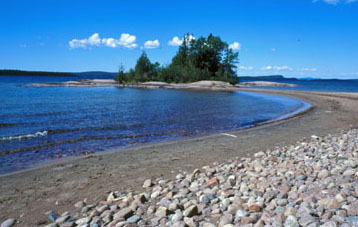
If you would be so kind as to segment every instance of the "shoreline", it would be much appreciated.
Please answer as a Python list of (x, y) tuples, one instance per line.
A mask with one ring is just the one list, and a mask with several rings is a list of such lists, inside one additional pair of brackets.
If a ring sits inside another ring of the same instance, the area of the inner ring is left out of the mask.
[[(279, 145), (294, 143), (303, 138), (315, 134), (325, 135), (336, 132), (338, 128), (347, 129), (357, 126), (358, 94), (344, 93), (304, 92), (293, 91), (240, 89), (239, 90), (268, 93), (303, 99), (313, 104), (312, 111), (300, 116), (266, 125), (243, 130), (228, 131), (238, 138), (218, 134), (169, 142), (162, 144), (150, 144), (139, 147), (126, 149), (119, 152), (101, 153), (62, 162), (55, 163), (18, 173), (0, 176), (1, 187), (0, 192), (0, 208), (5, 211), (0, 216), (1, 221), (11, 217), (17, 218), (24, 213), (23, 217), (18, 219), (37, 226), (39, 220), (46, 220), (44, 213), (57, 203), (56, 209), (60, 211), (73, 209), (73, 202), (94, 194), (102, 196), (90, 199), (96, 202), (110, 190), (135, 190), (145, 179), (161, 177), (172, 178), (174, 174), (182, 170), (190, 171), (197, 167), (208, 165), (215, 161), (220, 162), (237, 156), (242, 157)], [(36, 215), (30, 215), (29, 210), (35, 211)], [(10, 207), (5, 208), (6, 203)]]
[(259, 86), (262, 87), (296, 87), (299, 85), (278, 82), (262, 81), (243, 82), (235, 85), (231, 85), (230, 83), (221, 81), (200, 81), (189, 83), (170, 83), (153, 81), (133, 84), (122, 84), (112, 79), (86, 79), (84, 80), (68, 81), (64, 82), (48, 83), (34, 83), (26, 85), (27, 86), (39, 88), (44, 87), (75, 87), (79, 88), (98, 87), (106, 87), (129, 88), (154, 89), (190, 89), (203, 90), (226, 91), (236, 91), (241, 88), (247, 88)]

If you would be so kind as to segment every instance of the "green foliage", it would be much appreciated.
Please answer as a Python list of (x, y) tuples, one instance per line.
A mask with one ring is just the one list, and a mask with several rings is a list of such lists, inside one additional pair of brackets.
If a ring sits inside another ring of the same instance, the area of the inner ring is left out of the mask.
[(124, 73), (124, 69), (120, 70), (116, 78), (120, 83), (132, 83), (150, 81), (160, 81), (172, 83), (185, 83), (203, 80), (217, 80), (229, 82), (233, 84), (238, 83), (238, 78), (235, 71), (236, 65), (238, 62), (238, 52), (233, 51), (226, 42), (222, 41), (220, 37), (210, 34), (207, 38), (201, 37), (197, 39), (190, 39), (191, 36), (188, 34), (183, 37), (183, 42), (169, 65), (160, 67), (159, 63), (151, 63), (151, 62), (144, 51), (138, 60), (134, 69), (131, 69), (128, 73)]
[(124, 70), (124, 66), (122, 64), (119, 69), (119, 71), (115, 78), (115, 80), (119, 82), (120, 83), (125, 83), (127, 79), (126, 76), (127, 76)]

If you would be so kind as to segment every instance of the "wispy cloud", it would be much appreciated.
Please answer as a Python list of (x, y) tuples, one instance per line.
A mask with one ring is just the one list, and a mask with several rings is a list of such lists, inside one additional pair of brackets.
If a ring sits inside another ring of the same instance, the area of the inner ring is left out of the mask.
[(317, 2), (321, 1), (327, 3), (327, 4), (336, 5), (339, 3), (344, 2), (349, 4), (350, 3), (358, 2), (358, 0), (313, 0), (314, 3)]
[(84, 48), (84, 49), (95, 46), (100, 47), (98, 46), (103, 46), (113, 48), (119, 47), (130, 48), (134, 48), (138, 47), (137, 43), (136, 42), (136, 36), (128, 34), (129, 33), (122, 33), (119, 39), (111, 38), (100, 38), (99, 34), (97, 33), (92, 34), (89, 38), (79, 39), (72, 39), (69, 43), (69, 47), (74, 49), (77, 48)]
[(301, 68), (303, 69), (299, 69), (299, 71), (308, 72), (316, 72), (317, 70), (317, 68)]
[(152, 41), (150, 40), (149, 40), (144, 43), (144, 48), (149, 49), (153, 49), (158, 48), (160, 47), (160, 43), (158, 39)]
[(260, 69), (264, 71), (270, 70), (279, 71), (290, 71), (294, 70), (290, 67), (286, 66), (272, 66), (268, 65), (270, 66), (265, 66)]
[(241, 48), (241, 44), (238, 42), (233, 42), (233, 43), (229, 45), (229, 48), (235, 51), (242, 49)]

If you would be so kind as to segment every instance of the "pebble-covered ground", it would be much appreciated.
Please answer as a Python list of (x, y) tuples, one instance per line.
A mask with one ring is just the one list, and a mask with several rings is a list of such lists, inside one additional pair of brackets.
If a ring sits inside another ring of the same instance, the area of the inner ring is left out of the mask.
[[(96, 204), (87, 204), (86, 199), (78, 202), (74, 201), (74, 210), (61, 214), (51, 211), (44, 215), (48, 216), (49, 226), (93, 226), (201, 226), (205, 227), (218, 226), (222, 227), (239, 226), (286, 226), (290, 227), (301, 226), (358, 226), (358, 130), (354, 129), (335, 135), (329, 135), (324, 137), (312, 136), (310, 140), (302, 141), (294, 145), (260, 152), (249, 158), (236, 158), (221, 164), (215, 163), (211, 166), (205, 166), (190, 173), (182, 172), (177, 175), (174, 180), (160, 179), (153, 180), (149, 179), (144, 182), (141, 194), (126, 193), (118, 191), (109, 193), (106, 201), (101, 201)], [(9, 218), (0, 227), (12, 226), (17, 221)], [(24, 222), (20, 226), (27, 226)]]

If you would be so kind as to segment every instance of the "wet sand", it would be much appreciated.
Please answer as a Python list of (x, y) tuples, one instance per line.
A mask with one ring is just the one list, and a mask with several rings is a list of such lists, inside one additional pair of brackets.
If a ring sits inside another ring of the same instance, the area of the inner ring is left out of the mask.
[[(229, 159), (251, 155), (259, 151), (295, 143), (305, 137), (309, 137), (313, 134), (321, 136), (336, 132), (342, 129), (358, 128), (358, 93), (336, 93), (266, 90), (258, 90), (263, 92), (300, 98), (313, 104), (313, 108), (306, 113), (287, 120), (249, 129), (226, 132), (238, 137), (218, 134), (202, 137), (195, 137), (182, 140), (142, 146), (119, 151), (102, 153), (81, 158), (75, 158), (57, 161), (53, 163), (36, 168), (6, 175), (0, 176), (0, 223), (8, 218), (15, 218), (21, 222), (18, 226), (37, 226), (48, 222), (45, 212), (54, 208), (59, 212), (76, 209), (72, 205), (84, 198), (88, 198), (89, 203), (103, 200), (110, 191), (120, 191), (125, 190), (142, 191), (141, 185), (145, 179), (163, 177), (172, 178), (181, 170), (188, 171), (217, 162), (223, 162)], [(254, 89), (241, 89), (249, 92)]]

